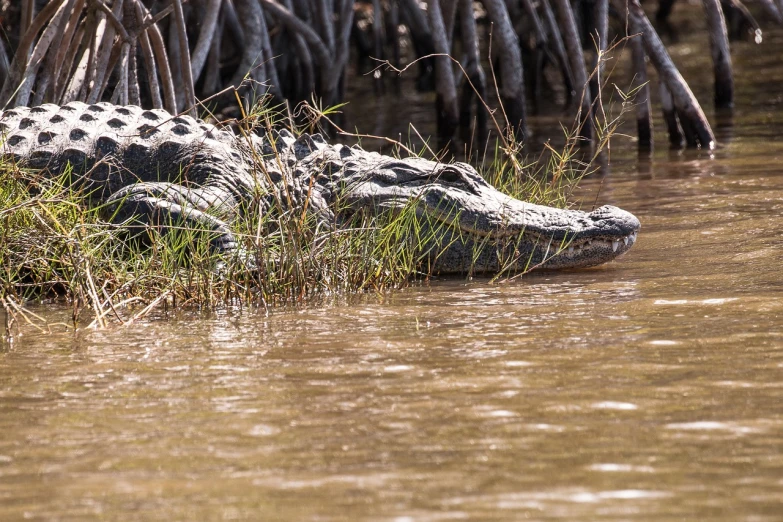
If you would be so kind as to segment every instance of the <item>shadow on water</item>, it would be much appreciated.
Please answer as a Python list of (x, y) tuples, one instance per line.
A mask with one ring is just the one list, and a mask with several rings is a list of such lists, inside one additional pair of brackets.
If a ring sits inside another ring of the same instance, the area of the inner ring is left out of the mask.
[[(610, 172), (586, 180), (579, 193), (584, 205), (612, 203), (636, 212), (644, 226), (637, 245), (626, 258), (604, 267), (576, 272), (540, 273), (506, 284), (450, 280), (383, 295), (361, 295), (342, 304), (263, 316), (251, 313), (183, 314), (122, 329), (44, 335), (30, 330), (0, 351), (0, 520), (186, 519), (391, 520), (645, 519), (780, 520), (783, 481), (783, 279), (780, 275), (783, 229), (783, 105), (779, 88), (783, 64), (757, 72), (773, 53), (738, 45), (735, 58), (740, 97), (733, 117), (713, 119), (723, 146), (713, 153), (660, 149), (642, 158), (627, 144), (614, 146)], [(383, 113), (371, 132), (384, 134), (395, 113)], [(709, 85), (695, 83), (700, 99), (709, 99)], [(67, 311), (53, 310), (49, 317), (67, 322)], [(417, 95), (406, 95), (406, 105), (415, 105)]]

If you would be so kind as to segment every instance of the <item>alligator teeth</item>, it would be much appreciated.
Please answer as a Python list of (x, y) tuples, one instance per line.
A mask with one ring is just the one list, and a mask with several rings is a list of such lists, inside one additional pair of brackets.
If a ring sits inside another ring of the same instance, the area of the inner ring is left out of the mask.
[(612, 243), (612, 249), (615, 253), (619, 246), (619, 240), (613, 240)]
[(569, 246), (567, 249), (567, 252), (569, 255), (574, 253), (574, 248), (573, 246)]
[(623, 241), (626, 246), (628, 245), (630, 238), (629, 236), (625, 236), (624, 238), (623, 236)]

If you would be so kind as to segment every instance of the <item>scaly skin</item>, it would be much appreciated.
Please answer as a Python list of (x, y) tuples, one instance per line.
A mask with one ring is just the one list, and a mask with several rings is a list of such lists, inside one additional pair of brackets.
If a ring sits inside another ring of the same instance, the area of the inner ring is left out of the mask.
[(435, 273), (493, 272), (537, 268), (577, 268), (603, 264), (626, 252), (635, 242), (640, 225), (634, 215), (612, 206), (603, 206), (590, 213), (539, 206), (506, 196), (489, 185), (472, 167), (464, 163), (444, 164), (417, 158), (398, 159), (338, 144), (329, 146), (318, 134), (295, 137), (285, 130), (277, 133), (273, 141), (253, 135), (239, 138), (227, 130), (184, 116), (174, 117), (164, 111), (101, 103), (92, 105), (75, 102), (62, 106), (48, 104), (33, 108), (18, 107), (0, 115), (0, 156), (21, 166), (59, 175), (71, 164), (72, 184), (89, 192), (94, 203), (103, 203), (116, 223), (154, 224), (175, 222), (215, 231), (214, 249), (227, 253), (239, 247), (227, 223), (240, 218), (254, 200), (267, 211), (276, 201), (309, 210), (331, 226), (348, 223), (356, 212), (377, 213), (414, 204), (424, 226), (429, 228), (429, 267)]

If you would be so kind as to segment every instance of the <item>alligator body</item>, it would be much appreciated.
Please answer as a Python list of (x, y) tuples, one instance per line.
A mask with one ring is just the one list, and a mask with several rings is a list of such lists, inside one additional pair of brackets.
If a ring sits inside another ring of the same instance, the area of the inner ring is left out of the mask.
[(603, 206), (589, 213), (541, 206), (510, 198), (490, 186), (471, 166), (461, 163), (443, 164), (414, 157), (399, 159), (338, 144), (329, 145), (318, 135), (295, 136), (284, 130), (271, 137), (244, 136), (186, 116), (172, 116), (164, 111), (102, 103), (91, 105), (75, 102), (62, 106), (19, 107), (4, 112), (0, 118), (0, 155), (22, 167), (47, 171), (53, 175), (70, 171), (73, 183), (90, 192), (92, 200), (107, 207), (116, 222), (181, 223), (214, 231), (213, 248), (228, 253), (240, 248), (228, 225), (248, 211), (248, 201), (256, 200), (256, 212), (281, 200), (293, 208), (305, 208), (334, 228), (348, 222), (355, 212), (380, 212), (413, 204), (426, 225), (438, 228), (437, 241), (442, 248), (433, 249), (429, 268), (435, 273), (496, 272), (502, 269), (523, 270), (535, 267), (576, 268), (606, 263), (627, 251), (635, 242), (640, 223), (633, 215), (613, 206)]

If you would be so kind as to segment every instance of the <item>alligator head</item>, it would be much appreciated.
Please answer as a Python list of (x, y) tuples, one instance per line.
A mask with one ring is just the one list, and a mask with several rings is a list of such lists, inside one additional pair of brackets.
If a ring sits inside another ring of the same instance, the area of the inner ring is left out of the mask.
[(417, 158), (397, 159), (363, 151), (344, 159), (339, 177), (340, 193), (352, 211), (379, 211), (404, 208), (413, 204), (424, 230), (418, 234), (427, 239), (430, 267), (434, 273), (451, 273), (525, 271), (535, 268), (559, 269), (589, 267), (610, 261), (628, 251), (635, 243), (640, 226), (638, 219), (630, 213), (612, 206), (603, 206), (590, 212), (552, 208), (517, 200), (502, 193), (491, 186), (470, 166), (464, 163), (444, 164)]

